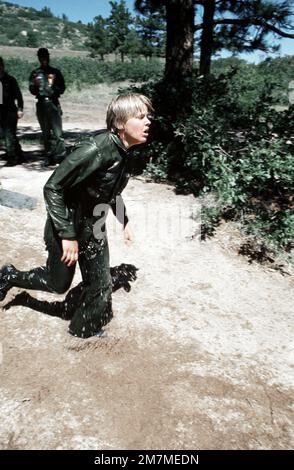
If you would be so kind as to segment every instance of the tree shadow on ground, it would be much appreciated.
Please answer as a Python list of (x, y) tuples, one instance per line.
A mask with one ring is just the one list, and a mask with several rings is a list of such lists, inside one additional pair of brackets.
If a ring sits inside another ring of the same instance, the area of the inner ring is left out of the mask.
[[(28, 140), (36, 141), (37, 140), (41, 140), (42, 136), (41, 130), (31, 126), (24, 126), (19, 128), (17, 132), (18, 137), (24, 144)], [(99, 130), (85, 129), (81, 129), (77, 127), (70, 130), (63, 130), (63, 137), (66, 139), (78, 139), (82, 137), (93, 136), (100, 132)]]
[(23, 150), (21, 162), (20, 162), (13, 166), (9, 165), (9, 162), (5, 155), (6, 154), (0, 154), (0, 168), (6, 167), (15, 168), (19, 166), (24, 166), (27, 170), (31, 170), (41, 172), (51, 171), (53, 167), (48, 167), (44, 166), (45, 158), (44, 154), (42, 150)]
[[(43, 172), (50, 171), (55, 168), (58, 164), (47, 166), (44, 165), (45, 159), (42, 142), (42, 134), (40, 130), (30, 126), (23, 126), (18, 129), (17, 133), (22, 149), (22, 158), (19, 164), (13, 166), (23, 165), (28, 170)], [(75, 128), (71, 130), (62, 132), (65, 140), (67, 155), (72, 152), (78, 142), (82, 141), (88, 137), (94, 136), (100, 133), (102, 131), (100, 130), (83, 129)], [(3, 142), (2, 143), (0, 138), (0, 167), (9, 166), (9, 164), (5, 154)], [(38, 146), (39, 148), (27, 149), (28, 146), (34, 147)]]

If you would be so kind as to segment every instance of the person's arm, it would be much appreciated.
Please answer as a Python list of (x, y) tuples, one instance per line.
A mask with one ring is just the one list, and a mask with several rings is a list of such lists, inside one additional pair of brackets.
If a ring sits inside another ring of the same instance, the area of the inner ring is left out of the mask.
[(51, 87), (54, 94), (57, 98), (64, 93), (64, 92), (66, 88), (63, 76), (61, 72), (57, 69), (56, 70), (55, 78)]
[(131, 229), (130, 228), (129, 224), (127, 224), (124, 229), (124, 241), (128, 246), (132, 244), (134, 240), (133, 233)]
[(118, 221), (122, 224), (124, 231), (124, 240), (127, 245), (130, 245), (133, 241), (133, 234), (129, 226), (129, 219), (127, 215), (126, 208), (123, 198), (121, 194), (116, 195), (116, 201), (110, 204), (110, 206), (112, 210)]
[(36, 82), (36, 72), (34, 71), (33, 70), (29, 78), (29, 91), (35, 96), (37, 95), (39, 90), (38, 86)]
[(17, 103), (17, 113), (19, 120), (23, 115), (23, 108), (24, 106), (23, 97), (17, 81), (14, 77), (13, 82), (13, 95)]
[(112, 210), (113, 213), (117, 219), (123, 226), (123, 228), (125, 228), (129, 221), (126, 210), (126, 207), (123, 198), (121, 194), (117, 194), (115, 202), (111, 203), (110, 206)]

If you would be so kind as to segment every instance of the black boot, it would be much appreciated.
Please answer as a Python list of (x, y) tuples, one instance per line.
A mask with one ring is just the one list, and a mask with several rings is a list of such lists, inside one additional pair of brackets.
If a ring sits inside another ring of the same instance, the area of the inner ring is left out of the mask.
[(56, 165), (56, 164), (52, 156), (48, 155), (50, 156), (46, 156), (44, 160), (43, 165), (45, 167), (53, 166)]
[(4, 265), (0, 270), (0, 301), (2, 301), (5, 299), (6, 295), (12, 286), (12, 285), (9, 281), (9, 275), (14, 273), (16, 272), (16, 268), (12, 265)]
[(8, 159), (6, 166), (9, 167), (15, 166), (19, 164), (19, 160), (18, 157), (12, 157)]

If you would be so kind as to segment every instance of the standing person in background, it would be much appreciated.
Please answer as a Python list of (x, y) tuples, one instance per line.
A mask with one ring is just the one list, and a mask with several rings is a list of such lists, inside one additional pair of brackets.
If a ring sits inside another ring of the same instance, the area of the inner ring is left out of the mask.
[(54, 68), (49, 65), (50, 57), (48, 49), (44, 48), (40, 48), (37, 53), (40, 64), (39, 68), (32, 71), (29, 81), (29, 89), (32, 94), (36, 96), (37, 100), (36, 108), (37, 116), (42, 132), (45, 151), (45, 166), (53, 165), (62, 161), (66, 154), (65, 144), (62, 135), (62, 110), (59, 102), (59, 98), (64, 92), (66, 87), (63, 76), (59, 69)]
[(2, 57), (0, 57), (0, 88), (1, 86), (0, 95), (0, 126), (4, 135), (7, 157), (7, 165), (12, 166), (20, 163), (23, 161), (22, 152), (18, 139), (16, 135), (18, 118), (20, 120), (23, 116), (23, 98), (16, 79), (5, 71), (5, 65)]

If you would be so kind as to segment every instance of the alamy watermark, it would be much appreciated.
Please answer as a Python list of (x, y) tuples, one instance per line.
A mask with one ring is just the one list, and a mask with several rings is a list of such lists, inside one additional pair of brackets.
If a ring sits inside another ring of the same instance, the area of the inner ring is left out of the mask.
[[(172, 246), (176, 246), (181, 240), (196, 238), (200, 237), (201, 225), (201, 205), (195, 201), (187, 200), (184, 198), (172, 202), (164, 201), (165, 202), (136, 199), (128, 199), (127, 204), (128, 210), (127, 215), (131, 215), (131, 220), (139, 220), (140, 224), (138, 238), (149, 243), (156, 243)], [(122, 225), (125, 221), (125, 207), (122, 199), (119, 195), (116, 199), (115, 207), (107, 204), (98, 204), (94, 209), (93, 214), (95, 221), (93, 228), (93, 232), (96, 239), (104, 238), (105, 234), (104, 229), (108, 212), (112, 208), (115, 215)]]
[(3, 85), (1, 81), (0, 83), (0, 105), (4, 104), (3, 103)]

